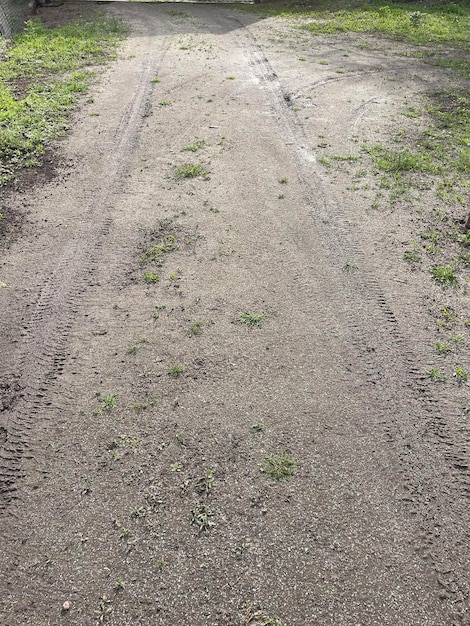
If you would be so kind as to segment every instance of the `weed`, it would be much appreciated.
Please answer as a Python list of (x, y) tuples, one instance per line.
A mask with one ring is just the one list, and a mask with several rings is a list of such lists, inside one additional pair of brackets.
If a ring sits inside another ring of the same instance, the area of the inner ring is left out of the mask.
[(100, 597), (98, 605), (98, 609), (95, 613), (99, 622), (101, 623), (105, 621), (109, 615), (113, 610), (111, 604), (111, 600), (105, 595)]
[(171, 101), (165, 100), (161, 100), (158, 104), (163, 107), (170, 106), (172, 105)]
[(353, 272), (359, 269), (359, 267), (355, 264), (348, 262), (347, 262), (343, 265), (342, 270), (345, 272)]
[(163, 556), (162, 556), (158, 558), (155, 563), (155, 566), (158, 571), (162, 571), (166, 565), (166, 562)]
[(181, 366), (177, 365), (174, 365), (169, 368), (167, 375), (173, 378), (177, 378), (183, 374), (184, 370), (185, 369)]
[(282, 177), (284, 178), (279, 178), (278, 181), (280, 184), (287, 184), (288, 182), (288, 178)]
[(182, 151), (185, 151), (196, 152), (201, 149), (205, 147), (206, 143), (204, 140), (197, 140), (193, 143), (187, 145), (182, 148)]
[(276, 481), (280, 481), (292, 477), (297, 470), (295, 460), (285, 453), (280, 454), (282, 455), (270, 455), (261, 465), (261, 470), (269, 477)]
[(151, 83), (160, 83), (161, 81), (161, 79), (157, 77), (155, 77), (150, 80)]
[(235, 80), (235, 76), (231, 75), (230, 76), (226, 76), (226, 80)]
[(297, 60), (302, 61), (307, 61), (307, 58), (305, 56), (301, 56), (297, 58), (299, 59)]
[(186, 164), (181, 166), (177, 166), (174, 176), (174, 180), (179, 180), (187, 178), (201, 177), (205, 180), (209, 180), (210, 176), (209, 172), (202, 168), (201, 164)]
[(434, 280), (444, 287), (454, 286), (458, 286), (458, 281), (457, 277), (454, 272), (453, 268), (448, 265), (446, 266), (434, 266), (431, 270), (431, 274)]
[(421, 261), (421, 257), (417, 251), (415, 250), (408, 250), (406, 251), (405, 251), (403, 256), (404, 260), (405, 260), (411, 263), (417, 263)]
[(202, 476), (195, 479), (194, 488), (197, 493), (205, 495), (208, 495), (212, 488), (214, 483), (214, 470), (210, 469), (205, 471), (205, 472)]
[(327, 168), (331, 167), (331, 161), (326, 157), (320, 157), (318, 160), (318, 162)]
[(125, 584), (123, 580), (124, 579), (118, 578), (114, 586), (114, 590), (117, 592), (118, 592), (125, 589)]
[(161, 279), (162, 278), (158, 275), (152, 272), (148, 272), (144, 273), (144, 278), (147, 283), (156, 283), (160, 281)]
[(468, 374), (461, 366), (457, 367), (453, 374), (454, 378), (456, 378), (458, 384), (460, 385), (464, 382), (468, 382)]
[(458, 346), (462, 345), (465, 341), (465, 339), (463, 335), (461, 334), (454, 334), (450, 339), (454, 345), (458, 347)]
[[(152, 261), (158, 268), (163, 264), (163, 259), (166, 254), (176, 249), (177, 247), (175, 236), (172, 234), (165, 234), (160, 240), (159, 242), (149, 247), (144, 253), (141, 258), (141, 262)], [(150, 281), (155, 283), (155, 280)], [(149, 273), (149, 275), (153, 273)]]
[(440, 317), (436, 320), (437, 325), (443, 328), (449, 329), (453, 328), (456, 323), (457, 316), (455, 312), (450, 308), (446, 307), (442, 307), (440, 311)]
[(215, 525), (211, 518), (213, 517), (213, 513), (204, 505), (200, 505), (191, 510), (191, 524), (192, 524), (198, 527), (199, 532), (203, 532), (208, 530)]
[(203, 332), (204, 322), (199, 320), (193, 323), (190, 327), (188, 331), (188, 335), (191, 337), (200, 335)]
[(117, 399), (115, 395), (114, 394), (110, 394), (101, 399), (101, 404), (102, 410), (107, 411), (111, 410), (112, 409), (116, 406)]
[(433, 367), (425, 371), (426, 376), (430, 378), (432, 381), (437, 382), (445, 382), (446, 380), (446, 376), (438, 369), (440, 368)]
[(447, 343), (443, 342), (437, 341), (435, 345), (435, 350), (439, 353), (446, 353), (452, 350), (451, 349), (451, 348)]
[(262, 423), (258, 421), (253, 424), (252, 424), (251, 428), (256, 432), (262, 432), (264, 429), (264, 427)]
[(170, 465), (170, 470), (173, 472), (181, 472), (183, 469), (183, 465), (179, 462), (175, 462)]
[(265, 320), (265, 316), (252, 312), (245, 312), (239, 315), (239, 322), (251, 328), (258, 327), (258, 328), (262, 326)]

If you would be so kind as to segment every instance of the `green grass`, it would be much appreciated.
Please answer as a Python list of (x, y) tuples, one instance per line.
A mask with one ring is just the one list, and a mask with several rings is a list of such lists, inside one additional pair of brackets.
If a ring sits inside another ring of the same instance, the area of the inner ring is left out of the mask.
[(454, 286), (458, 286), (458, 279), (454, 272), (453, 268), (449, 266), (435, 266), (431, 268), (431, 274), (434, 280), (444, 287)]
[(265, 460), (261, 465), (261, 470), (272, 479), (278, 482), (290, 478), (295, 474), (297, 467), (294, 459), (289, 456), (285, 453), (278, 455), (271, 455), (265, 459)]
[(186, 145), (182, 148), (182, 151), (196, 152), (201, 149), (202, 149), (206, 146), (206, 142), (203, 140), (196, 140), (196, 141), (190, 144)]
[(188, 163), (188, 164), (177, 166), (174, 176), (174, 180), (180, 180), (182, 179), (199, 177), (200, 176), (206, 180), (210, 178), (209, 172), (206, 171), (200, 164), (196, 164)]
[(89, 66), (101, 64), (114, 56), (116, 48), (126, 31), (121, 22), (115, 19), (98, 18), (90, 22), (75, 22), (52, 29), (47, 29), (37, 20), (28, 22), (24, 31), (5, 47), (5, 58), (0, 65), (0, 185), (13, 179), (18, 169), (40, 164), (42, 155), (55, 138), (65, 133), (68, 128), (70, 114), (80, 95), (86, 92), (93, 76)]
[(306, 21), (299, 27), (315, 34), (339, 34), (349, 32), (379, 34), (387, 38), (404, 40), (418, 44), (456, 42), (464, 45), (470, 42), (470, 2), (464, 1), (457, 3), (431, 0), (425, 4), (414, 2), (392, 2), (385, 0), (371, 0), (367, 2), (355, 0), (317, 0), (312, 8), (306, 8), (304, 3), (280, 3), (275, 5), (247, 7), (242, 4), (242, 9), (250, 11), (283, 17), (303, 17)]
[(239, 320), (241, 323), (251, 328), (257, 327), (260, 328), (265, 320), (265, 316), (257, 313), (251, 312), (245, 312), (240, 315)]

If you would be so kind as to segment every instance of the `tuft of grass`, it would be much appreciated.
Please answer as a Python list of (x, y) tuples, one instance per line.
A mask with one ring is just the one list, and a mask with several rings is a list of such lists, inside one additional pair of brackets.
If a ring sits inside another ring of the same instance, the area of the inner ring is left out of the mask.
[(177, 378), (183, 374), (184, 370), (183, 366), (178, 365), (174, 365), (169, 368), (167, 375), (173, 378)]
[(251, 312), (245, 312), (239, 315), (239, 322), (251, 328), (261, 327), (265, 320), (265, 316), (257, 313)]
[(454, 272), (453, 268), (449, 266), (435, 266), (431, 268), (431, 274), (434, 280), (444, 287), (454, 286), (458, 286), (458, 279)]
[(261, 465), (261, 470), (272, 479), (276, 481), (281, 481), (290, 478), (295, 474), (297, 467), (294, 459), (285, 453), (278, 455), (271, 455), (265, 459), (265, 460)]
[(435, 382), (445, 382), (446, 378), (445, 374), (440, 371), (438, 367), (433, 367), (425, 371), (426, 376)]
[(102, 410), (106, 410), (104, 411), (110, 410), (116, 406), (117, 399), (115, 394), (109, 394), (102, 398), (101, 400), (101, 404)]
[(205, 140), (196, 140), (194, 143), (186, 145), (182, 148), (182, 151), (196, 152), (199, 150), (203, 149), (206, 145), (206, 144)]
[(174, 180), (179, 180), (189, 178), (193, 178), (201, 176), (204, 180), (208, 180), (210, 177), (209, 172), (204, 169), (200, 164), (196, 164), (188, 163), (188, 164), (177, 166), (174, 176)]

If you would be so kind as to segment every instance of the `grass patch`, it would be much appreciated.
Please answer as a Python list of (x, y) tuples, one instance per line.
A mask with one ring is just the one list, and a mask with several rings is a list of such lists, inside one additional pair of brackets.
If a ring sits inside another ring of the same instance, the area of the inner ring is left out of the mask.
[(261, 470), (272, 479), (278, 482), (290, 478), (295, 474), (297, 467), (294, 459), (289, 456), (285, 453), (280, 454), (282, 455), (271, 455), (265, 459), (261, 466)]
[(276, 5), (248, 7), (242, 5), (242, 10), (245, 10), (288, 18), (295, 17), (305, 18), (305, 22), (299, 27), (315, 34), (339, 34), (349, 32), (379, 34), (387, 38), (407, 41), (419, 44), (457, 42), (461, 44), (470, 43), (470, 4), (467, 0), (457, 3), (431, 0), (425, 4), (414, 2), (387, 2), (387, 0), (370, 0), (366, 2), (359, 0), (317, 0), (314, 7), (306, 9), (303, 3), (280, 3)]
[(118, 19), (99, 18), (89, 22), (75, 22), (52, 29), (46, 29), (39, 20), (28, 21), (24, 31), (5, 47), (5, 58), (0, 64), (0, 185), (14, 179), (17, 169), (39, 165), (45, 150), (52, 140), (66, 132), (70, 113), (80, 95), (86, 92), (93, 75), (88, 66), (103, 63), (114, 56), (116, 48), (127, 30)]
[(261, 327), (265, 320), (265, 316), (256, 313), (250, 312), (245, 312), (240, 315), (239, 320), (241, 323), (251, 328), (257, 327)]
[(180, 180), (188, 178), (193, 178), (201, 176), (204, 180), (208, 180), (210, 177), (209, 173), (199, 164), (193, 164), (189, 163), (181, 166), (177, 166), (174, 176), (174, 180)]

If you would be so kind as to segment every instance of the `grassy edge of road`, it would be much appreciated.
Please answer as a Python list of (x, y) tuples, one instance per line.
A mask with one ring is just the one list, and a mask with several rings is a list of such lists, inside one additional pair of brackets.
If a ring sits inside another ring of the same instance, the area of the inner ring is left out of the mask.
[(28, 21), (24, 30), (10, 41), (0, 37), (0, 187), (13, 181), (19, 169), (39, 165), (46, 149), (53, 139), (64, 134), (68, 127), (70, 114), (76, 104), (78, 98), (85, 93), (94, 75), (93, 67), (104, 64), (115, 56), (117, 47), (127, 31), (125, 25), (119, 20), (96, 14), (89, 19), (77, 20), (49, 29), (38, 19)]
[[(450, 383), (467, 388), (470, 372), (470, 364), (465, 356), (470, 338), (470, 321), (467, 304), (470, 291), (470, 56), (470, 4), (437, 1), (396, 3), (383, 0), (356, 1), (318, 0), (314, 7), (308, 9), (304, 3), (275, 3), (255, 6), (243, 5), (242, 10), (293, 21), (295, 29), (333, 38), (350, 33), (362, 33), (361, 45), (373, 48), (389, 41), (406, 42), (406, 48), (398, 45), (391, 55), (406, 56), (442, 69), (448, 85), (420, 93), (412, 102), (405, 96), (403, 109), (392, 120), (392, 131), (370, 144), (365, 138), (354, 137), (357, 147), (355, 154), (337, 154), (324, 141), (318, 163), (334, 177), (339, 171), (351, 180), (348, 191), (370, 194), (370, 205), (364, 204), (365, 213), (388, 215), (398, 211), (417, 217), (411, 221), (419, 227), (409, 232), (408, 242), (394, 250), (396, 272), (419, 271), (436, 287), (432, 310), (434, 338), (428, 354), (429, 366), (422, 374), (434, 383)], [(460, 397), (463, 413), (470, 413), (470, 402)], [(367, 34), (374, 38), (369, 42), (363, 38)]]

